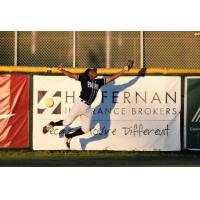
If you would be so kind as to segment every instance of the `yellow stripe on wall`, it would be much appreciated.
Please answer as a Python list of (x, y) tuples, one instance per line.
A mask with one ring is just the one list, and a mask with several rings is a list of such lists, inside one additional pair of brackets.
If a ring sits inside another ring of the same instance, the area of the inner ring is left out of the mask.
[[(14, 72), (33, 73), (47, 73), (58, 74), (62, 72), (58, 71), (56, 67), (48, 68), (50, 67), (42, 67), (22, 66), (0, 66), (0, 72), (10, 72), (8, 73)], [(166, 75), (173, 74), (177, 75), (178, 74), (200, 74), (200, 69), (178, 69), (160, 68), (147, 68), (145, 74), (149, 75), (152, 74), (161, 74)], [(97, 71), (99, 75), (106, 74), (113, 74), (118, 72), (122, 69), (118, 68), (101, 68)], [(85, 68), (63, 68), (66, 70), (70, 72), (80, 74), (78, 73), (82, 73), (87, 69)], [(124, 73), (124, 74), (137, 75), (140, 70), (140, 69), (136, 68), (138, 69), (132, 69), (129, 71)]]

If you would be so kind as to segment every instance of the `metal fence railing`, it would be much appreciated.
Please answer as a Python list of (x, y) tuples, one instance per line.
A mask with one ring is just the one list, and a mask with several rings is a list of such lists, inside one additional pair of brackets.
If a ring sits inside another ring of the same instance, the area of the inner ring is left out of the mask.
[(135, 60), (135, 67), (139, 69), (141, 64), (149, 68), (195, 69), (200, 69), (200, 61), (199, 57), (200, 53), (200, 36), (199, 32), (187, 31), (144, 31), (141, 38), (141, 32), (137, 31), (53, 31), (20, 31), (16, 32), (8, 31), (0, 31), (0, 66), (10, 66), (14, 65), (23, 66), (39, 66), (54, 67), (61, 63), (62, 63), (67, 67), (84, 67), (111, 68), (118, 68), (126, 64), (127, 60), (131, 58)]

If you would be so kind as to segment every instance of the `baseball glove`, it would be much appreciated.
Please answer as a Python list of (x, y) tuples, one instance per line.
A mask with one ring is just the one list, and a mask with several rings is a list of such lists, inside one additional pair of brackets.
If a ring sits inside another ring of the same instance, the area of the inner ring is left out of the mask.
[(128, 70), (129, 70), (133, 67), (134, 61), (135, 60), (128, 60), (127, 67), (128, 65)]

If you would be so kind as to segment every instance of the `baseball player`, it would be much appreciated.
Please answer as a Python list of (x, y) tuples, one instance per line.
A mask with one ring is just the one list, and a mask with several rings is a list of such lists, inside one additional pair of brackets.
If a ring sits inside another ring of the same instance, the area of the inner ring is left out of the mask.
[[(98, 90), (104, 85), (109, 83), (117, 78), (132, 67), (134, 62), (133, 60), (129, 60), (128, 65), (123, 67), (121, 71), (113, 75), (103, 79), (104, 78), (97, 78), (97, 69), (93, 68), (91, 68), (87, 69), (84, 73), (80, 74), (75, 74), (65, 70), (61, 64), (58, 68), (59, 72), (60, 71), (65, 75), (78, 81), (80, 81), (81, 85), (81, 90), (79, 98), (76, 100), (69, 113), (66, 119), (55, 122), (52, 121), (47, 125), (43, 127), (43, 133), (47, 133), (49, 130), (55, 126), (65, 126), (65, 128), (60, 131), (58, 135), (64, 135), (66, 142), (67, 147), (70, 149), (70, 142), (73, 137), (81, 135), (90, 131), (90, 125), (92, 117), (92, 113), (91, 106), (92, 103), (95, 99), (97, 95)], [(70, 124), (80, 115), (81, 127), (74, 132), (70, 134), (68, 134), (68, 129)]]

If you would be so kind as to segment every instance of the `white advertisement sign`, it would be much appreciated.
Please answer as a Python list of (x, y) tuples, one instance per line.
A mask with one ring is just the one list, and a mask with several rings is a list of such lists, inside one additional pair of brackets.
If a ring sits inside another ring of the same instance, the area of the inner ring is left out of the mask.
[[(96, 99), (92, 105), (93, 114), (90, 132), (80, 136), (74, 137), (71, 141), (71, 150), (127, 150), (150, 151), (177, 151), (181, 149), (180, 144), (180, 131), (181, 87), (181, 77), (158, 76), (134, 77), (136, 76), (123, 76), (108, 84), (102, 87), (98, 94)], [(73, 104), (80, 94), (80, 82), (69, 78), (65, 76), (34, 76), (34, 88), (33, 117), (33, 150), (63, 150), (67, 149), (64, 138), (59, 138), (59, 132), (64, 126), (57, 126), (53, 128), (46, 134), (42, 133), (42, 128), (51, 121), (57, 121), (65, 119), (69, 112)], [(78, 117), (70, 126), (71, 132), (81, 125)]]

